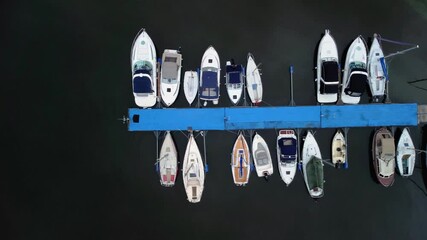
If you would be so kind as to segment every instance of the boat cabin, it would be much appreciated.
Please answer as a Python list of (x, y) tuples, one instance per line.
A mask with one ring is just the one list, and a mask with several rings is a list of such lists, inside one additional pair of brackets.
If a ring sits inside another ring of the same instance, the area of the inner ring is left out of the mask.
[(278, 145), (280, 148), (280, 159), (281, 163), (286, 164), (290, 164), (295, 163), (297, 155), (297, 144), (296, 139), (292, 138), (282, 138), (278, 140)]
[(334, 61), (323, 61), (322, 64), (321, 71), (320, 92), (322, 94), (334, 94), (338, 92), (339, 78), (338, 79), (339, 74), (339, 70), (338, 63)]

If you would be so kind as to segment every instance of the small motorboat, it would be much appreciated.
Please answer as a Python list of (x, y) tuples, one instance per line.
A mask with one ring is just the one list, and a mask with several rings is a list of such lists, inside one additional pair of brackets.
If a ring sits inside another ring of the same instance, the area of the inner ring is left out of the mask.
[(258, 177), (263, 177), (267, 179), (268, 179), (269, 176), (273, 174), (273, 167), (271, 155), (267, 144), (263, 138), (257, 133), (256, 133), (253, 139), (252, 144), (252, 154), (254, 161), (255, 167)]
[(184, 90), (184, 94), (189, 105), (193, 104), (192, 103), (195, 99), (197, 95), (198, 91), (198, 87), (199, 83), (198, 79), (198, 75), (196, 71), (186, 71), (184, 74), (184, 79), (183, 84)]
[(244, 83), (244, 69), (242, 65), (237, 65), (235, 64), (233, 59), (230, 59), (232, 60), (226, 62), (226, 84), (227, 92), (231, 101), (235, 106), (240, 100), (242, 95)]
[(398, 169), (401, 176), (406, 177), (411, 176), (413, 173), (414, 168), (415, 164), (416, 154), (415, 147), (412, 140), (408, 130), (408, 128), (404, 128), (398, 142), (397, 149), (397, 156), (396, 160)]
[(373, 40), (369, 50), (368, 61), (367, 70), (368, 68), (368, 81), (373, 101), (378, 102), (384, 95), (385, 90), (386, 78), (382, 65), (381, 60), (385, 64), (383, 51), (380, 44), (378, 40), (378, 35), (374, 34)]
[(261, 103), (263, 94), (263, 88), (261, 78), (261, 74), (259, 69), (255, 62), (253, 55), (249, 52), (247, 60), (246, 77), (246, 85), (249, 97), (250, 97), (252, 103), (256, 105), (260, 103)]
[(232, 152), (231, 167), (234, 183), (238, 186), (244, 186), (248, 183), (250, 174), (250, 153), (248, 145), (242, 133), (241, 132), (235, 142)]
[(394, 138), (389, 130), (385, 128), (381, 128), (375, 132), (372, 144), (373, 163), (375, 172), (378, 180), (383, 186), (387, 187), (391, 186), (394, 182), (395, 172), (395, 147)]
[(174, 103), (177, 98), (179, 91), (180, 86), (182, 61), (182, 56), (178, 50), (165, 49), (162, 58), (161, 72), (160, 75), (160, 89), (162, 102), (168, 107)]
[(177, 150), (171, 135), (170, 131), (168, 130), (161, 148), (159, 162), (158, 161), (159, 166), (160, 180), (161, 185), (166, 187), (170, 187), (174, 186), (177, 174), (178, 167), (177, 154)]
[(365, 42), (362, 37), (363, 36), (358, 36), (352, 43), (347, 51), (344, 71), (343, 76), (343, 81), (341, 95), (341, 99), (343, 103), (350, 104), (358, 104), (365, 90), (368, 76), (367, 71), (367, 54)]
[(210, 45), (202, 57), (200, 75), (200, 85), (199, 94), (200, 100), (204, 100), (204, 106), (206, 106), (208, 101), (212, 101), (214, 105), (218, 104), (219, 99), (220, 95), (220, 59), (218, 54), (215, 49)]
[(305, 183), (309, 193), (312, 198), (316, 199), (321, 198), (324, 194), (324, 180), (323, 163), (321, 155), (320, 149), (314, 137), (309, 130), (304, 141), (302, 153), (302, 164)]
[(317, 64), (316, 70), (317, 76), (316, 80), (317, 86), (317, 99), (319, 103), (335, 103), (338, 99), (338, 92), (340, 71), (339, 66), (339, 60), (337, 46), (334, 39), (331, 35), (329, 30), (325, 30), (325, 34), (322, 38), (319, 45), (318, 49)]
[(156, 50), (153, 42), (148, 34), (145, 29), (141, 29), (135, 38), (131, 48), (131, 62), (132, 82), (132, 86), (135, 102), (138, 106), (143, 108), (147, 108), (151, 107), (155, 105), (157, 101), (157, 87)]
[(278, 167), (280, 175), (282, 179), (285, 183), (288, 186), (294, 179), (297, 167), (297, 146), (298, 142), (294, 130), (280, 130), (277, 139), (277, 151)]
[(182, 171), (184, 187), (186, 192), (188, 201), (192, 203), (200, 202), (204, 188), (204, 184), (205, 176), (204, 167), (201, 155), (199, 149), (195, 140), (192, 133), (190, 134), (185, 153), (183, 162), (183, 166)]
[(332, 142), (332, 152), (331, 150), (332, 156), (332, 162), (336, 167), (340, 167), (341, 165), (345, 164), (347, 151), (346, 142), (343, 134), (341, 130), (338, 130), (334, 136)]

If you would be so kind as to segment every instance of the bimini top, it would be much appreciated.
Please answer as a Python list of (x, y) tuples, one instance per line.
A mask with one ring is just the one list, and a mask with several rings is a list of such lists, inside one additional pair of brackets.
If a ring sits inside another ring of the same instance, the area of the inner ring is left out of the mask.
[(362, 95), (365, 90), (366, 85), (367, 81), (367, 74), (365, 69), (357, 68), (351, 70), (350, 77), (349, 81), (350, 81), (345, 91), (346, 94), (354, 97), (358, 97)]
[(310, 190), (315, 188), (319, 188), (323, 189), (324, 180), (323, 171), (323, 167), (322, 160), (314, 156), (312, 156), (306, 166), (308, 184)]
[(326, 61), (322, 63), (322, 73), (321, 90), (320, 88), (321, 93), (325, 94), (332, 93), (337, 93), (338, 91), (338, 86), (339, 82), (338, 75), (339, 71), (337, 62), (333, 61)]
[(241, 83), (241, 75), (243, 72), (243, 67), (240, 65), (234, 65), (236, 66), (228, 65), (230, 66), (226, 66), (226, 73), (228, 74), (229, 80), (228, 78), (228, 83), (232, 84), (236, 84)]
[[(218, 86), (217, 77), (218, 75), (217, 71), (203, 70), (203, 72), (201, 82), (201, 94), (204, 98), (208, 98), (217, 99), (218, 97)], [(211, 69), (213, 68), (209, 68), (207, 69)]]
[(281, 162), (288, 162), (296, 160), (296, 151), (297, 153), (296, 144), (296, 139), (292, 138), (282, 138), (278, 140), (278, 144), (280, 148), (281, 156), (280, 158)]

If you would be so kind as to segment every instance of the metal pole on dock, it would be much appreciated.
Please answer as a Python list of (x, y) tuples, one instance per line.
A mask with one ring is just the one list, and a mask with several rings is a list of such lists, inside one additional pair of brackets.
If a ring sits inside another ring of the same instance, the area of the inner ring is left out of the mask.
[(345, 144), (346, 153), (345, 154), (345, 160), (344, 169), (348, 169), (349, 166), (348, 161), (348, 134), (349, 128), (344, 128), (344, 132)]
[(293, 65), (290, 65), (289, 72), (290, 70), (290, 76), (291, 92), (290, 90), (291, 94), (290, 106), (295, 106), (295, 104), (293, 94), (293, 71), (294, 73)]

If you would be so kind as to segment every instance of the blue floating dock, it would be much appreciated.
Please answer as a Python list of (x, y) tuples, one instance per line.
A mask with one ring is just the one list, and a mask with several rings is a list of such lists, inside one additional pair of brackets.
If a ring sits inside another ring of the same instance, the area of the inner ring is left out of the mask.
[(416, 126), (418, 123), (418, 107), (416, 103), (410, 104), (376, 104), (354, 105), (329, 105), (307, 106), (271, 107), (242, 107), (220, 108), (178, 108), (148, 109), (130, 108), (128, 114), (129, 118), (128, 131), (164, 131), (168, 130), (172, 131), (193, 129), (194, 130), (238, 130), (261, 129), (309, 128), (328, 128), (361, 127), (402, 126)]

